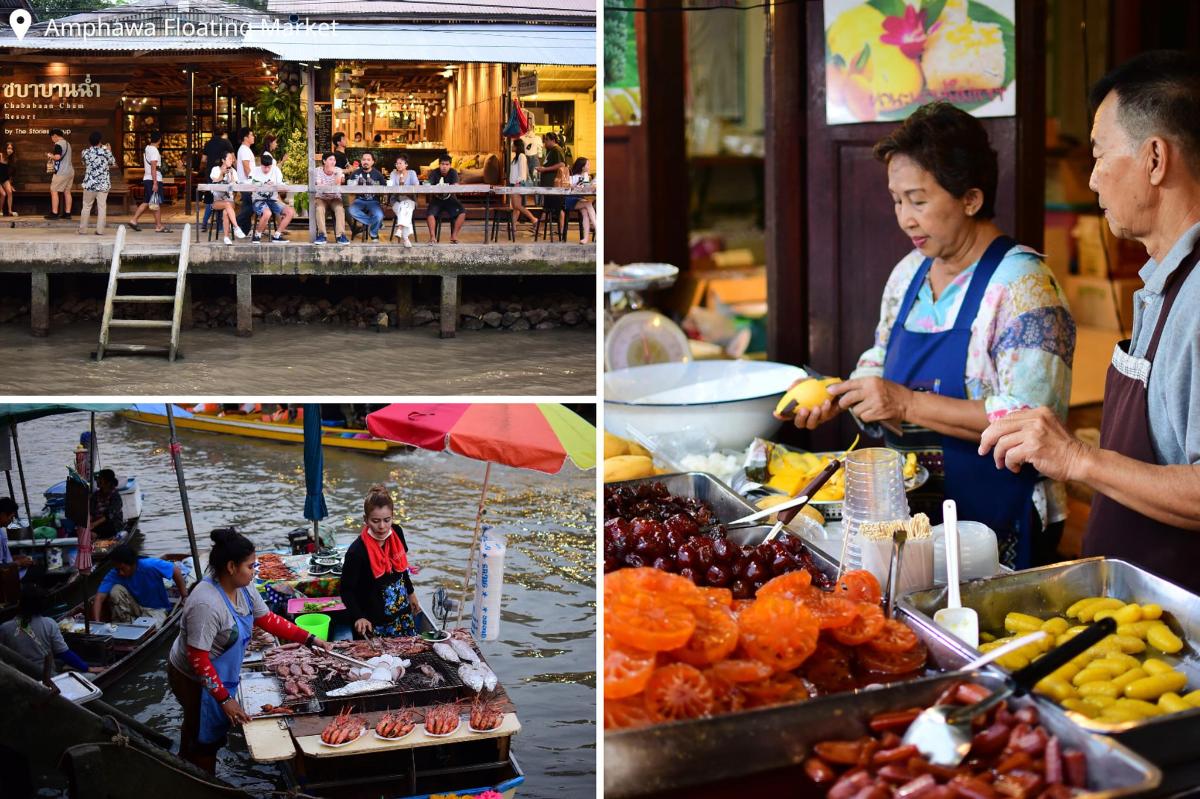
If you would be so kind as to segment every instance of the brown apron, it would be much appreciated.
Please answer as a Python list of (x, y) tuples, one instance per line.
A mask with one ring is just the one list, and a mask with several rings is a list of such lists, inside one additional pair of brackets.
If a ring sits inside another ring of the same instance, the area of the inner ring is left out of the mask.
[[(1125, 560), (1159, 575), (1195, 593), (1200, 591), (1200, 532), (1186, 530), (1156, 521), (1122, 505), (1101, 493), (1094, 495), (1083, 543), (1083, 555), (1101, 555)], [(1150, 436), (1147, 391), (1149, 377), (1164, 326), (1181, 287), (1200, 260), (1200, 243), (1170, 277), (1163, 303), (1144, 361), (1130, 357), (1130, 339), (1118, 343), (1106, 376), (1100, 446), (1146, 463), (1159, 463)]]

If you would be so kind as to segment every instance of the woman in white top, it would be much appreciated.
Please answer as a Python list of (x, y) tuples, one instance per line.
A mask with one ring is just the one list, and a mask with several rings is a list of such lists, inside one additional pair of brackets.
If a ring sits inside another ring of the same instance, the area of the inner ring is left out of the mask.
[[(591, 231), (597, 228), (597, 215), (595, 207), (589, 198), (584, 196), (577, 197), (567, 197), (565, 207), (568, 211), (574, 209), (579, 211), (582, 219), (583, 234), (580, 243), (587, 244), (591, 241), (590, 237)], [(575, 159), (570, 172), (570, 185), (572, 189), (590, 183), (589, 171), (590, 163), (588, 159), (582, 157)]]
[[(397, 199), (392, 204), (404, 247), (411, 248), (412, 244), (410, 238), (413, 232), (412, 218), (416, 203), (413, 195), (397, 195)], [(407, 158), (402, 155), (396, 158), (395, 167), (388, 180), (388, 186), (416, 186), (420, 184), (416, 172), (408, 168)]]
[[(509, 181), (510, 187), (526, 186), (530, 185), (528, 167), (528, 160), (524, 150), (524, 143), (518, 139), (513, 144), (515, 154), (510, 166)], [(514, 224), (520, 222), (523, 216), (528, 218), (528, 223), (535, 226), (537, 219), (533, 213), (524, 207), (524, 198), (519, 194), (511, 194), (510, 199), (510, 205)]]
[[(223, 240), (226, 245), (234, 244), (229, 235), (231, 230), (240, 240), (246, 236), (237, 223), (233, 191), (226, 189), (213, 191), (212, 209), (220, 214), (219, 218), (223, 218), (225, 227), (225, 235)], [(225, 153), (220, 164), (213, 167), (210, 172), (210, 183), (236, 184), (237, 176), (234, 153), (230, 151)]]

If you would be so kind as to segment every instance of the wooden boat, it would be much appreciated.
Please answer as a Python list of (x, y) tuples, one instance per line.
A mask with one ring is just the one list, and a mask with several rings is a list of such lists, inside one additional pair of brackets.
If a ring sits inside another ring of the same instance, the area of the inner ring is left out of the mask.
[[(228, 434), (260, 439), (300, 444), (304, 442), (303, 423), (299, 421), (292, 423), (264, 418), (262, 414), (193, 412), (177, 406), (175, 413), (175, 427), (179, 429)], [(403, 448), (404, 444), (375, 438), (365, 431), (339, 427), (322, 426), (322, 446), (381, 455)], [(132, 410), (118, 411), (118, 415), (131, 421), (157, 426), (166, 426), (168, 422), (164, 406), (138, 404)]]
[[(132, 625), (112, 625), (106, 621), (94, 621), (90, 623), (90, 632), (64, 632), (64, 637), (71, 648), (92, 666), (103, 666), (104, 670), (93, 675), (93, 683), (103, 690), (119, 682), (164, 645), (174, 640), (182, 612), (182, 604), (175, 597), (171, 597), (172, 607), (165, 620), (160, 624), (145, 628), (141, 636), (133, 637), (137, 629)], [(85, 609), (82, 603), (73, 607), (57, 619), (61, 623), (83, 615)], [(169, 554), (161, 556), (164, 560), (181, 561), (191, 557), (186, 554)]]
[(0, 695), (5, 698), (5, 712), (0, 714), (0, 739), (7, 750), (18, 755), (16, 766), (8, 759), (2, 785), (19, 791), (24, 775), (17, 773), (23, 764), (35, 774), (62, 773), (72, 784), (71, 796), (81, 799), (99, 799), (112, 796), (169, 795), (199, 799), (249, 799), (252, 795), (200, 770), (170, 752), (171, 740), (121, 713), (100, 699), (78, 706), (60, 695), (51, 695), (38, 680), (37, 670), (10, 651), (0, 646)]
[[(66, 607), (78, 601), (80, 597), (93, 595), (112, 565), (109, 559), (109, 552), (113, 546), (97, 547), (93, 553), (93, 568), (89, 574), (82, 574), (71, 565), (47, 571), (37, 578), (37, 583), (47, 592), (47, 612), (52, 615), (60, 615)], [(119, 542), (128, 544), (139, 552), (144, 542), (144, 536), (140, 529), (139, 519), (134, 518), (126, 521), (126, 532)], [(12, 618), (17, 609), (17, 603), (0, 607), (0, 623)], [(27, 553), (29, 549), (28, 542), (10, 542), (10, 546), (18, 552)], [(62, 538), (51, 542), (34, 546), (72, 546)], [(57, 540), (65, 543), (56, 544)]]
[[(368, 694), (349, 699), (323, 700), (320, 715), (302, 714), (289, 718), (281, 725), (277, 718), (256, 719), (243, 727), (251, 757), (260, 762), (274, 762), (280, 766), (288, 788), (304, 795), (338, 799), (383, 795), (411, 799), (427, 799), (432, 794), (454, 793), (465, 797), (489, 790), (511, 799), (526, 779), (511, 748), (511, 739), (521, 728), (515, 712), (509, 712), (500, 728), (490, 733), (472, 733), (463, 719), (460, 729), (442, 741), (428, 738), (419, 727), (402, 741), (386, 742), (375, 739), (370, 731), (348, 748), (332, 748), (320, 744), (319, 731), (342, 706), (353, 706), (354, 712), (377, 713), (397, 702), (414, 702), (414, 693), (389, 695)], [(331, 637), (337, 641), (350, 637), (350, 619), (334, 613)], [(437, 629), (422, 610), (417, 616), (417, 630), (428, 631)], [(414, 705), (426, 704), (417, 698)]]

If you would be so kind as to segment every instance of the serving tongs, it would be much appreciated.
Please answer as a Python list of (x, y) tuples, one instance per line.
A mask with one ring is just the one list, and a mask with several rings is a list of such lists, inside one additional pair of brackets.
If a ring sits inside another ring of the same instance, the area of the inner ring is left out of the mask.
[(972, 734), (971, 721), (1011, 696), (1027, 693), (1041, 680), (1115, 631), (1117, 626), (1114, 619), (1107, 618), (1095, 623), (1057, 648), (1053, 649), (1027, 666), (1011, 674), (1005, 686), (978, 703), (966, 706), (936, 705), (921, 712), (908, 728), (903, 739), (904, 744), (913, 744), (934, 765), (953, 768), (960, 764), (971, 748)]

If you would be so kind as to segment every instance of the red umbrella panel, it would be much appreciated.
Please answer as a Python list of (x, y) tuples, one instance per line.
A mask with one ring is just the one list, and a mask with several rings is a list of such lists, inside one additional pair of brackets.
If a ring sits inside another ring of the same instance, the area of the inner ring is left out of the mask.
[(538, 405), (532, 403), (496, 404), (392, 404), (367, 416), (368, 428), (373, 435), (434, 451), (449, 450), (469, 458), (554, 474), (561, 470), (567, 457), (565, 448)]

